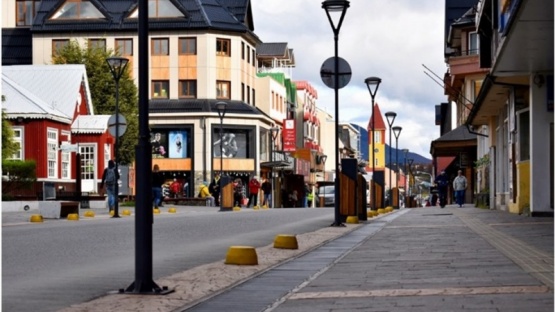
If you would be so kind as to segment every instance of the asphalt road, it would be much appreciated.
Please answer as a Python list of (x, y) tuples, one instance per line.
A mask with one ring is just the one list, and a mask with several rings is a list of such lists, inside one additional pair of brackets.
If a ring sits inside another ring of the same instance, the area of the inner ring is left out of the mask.
[[(134, 216), (114, 219), (105, 215), (89, 219), (82, 218), (78, 221), (58, 220), (47, 220), (43, 223), (22, 223), (9, 225), (3, 222), (2, 235), (2, 311), (56, 311), (73, 304), (84, 302), (121, 288), (127, 288), (135, 279), (135, 239)], [(301, 234), (329, 226), (333, 221), (333, 209), (326, 208), (310, 209), (277, 209), (254, 211), (246, 208), (239, 212), (217, 212), (218, 208), (196, 207), (178, 207), (178, 214), (168, 214), (164, 208), (161, 215), (154, 215), (153, 234), (153, 280), (204, 264), (225, 259), (226, 250), (232, 245), (265, 246), (272, 243), (276, 234)]]

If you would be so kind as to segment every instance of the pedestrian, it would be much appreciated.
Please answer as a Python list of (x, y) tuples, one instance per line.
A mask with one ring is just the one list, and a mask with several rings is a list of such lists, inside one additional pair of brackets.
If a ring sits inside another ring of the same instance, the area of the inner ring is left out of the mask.
[(303, 207), (305, 208), (309, 207), (308, 200), (308, 194), (310, 193), (310, 189), (307, 183), (304, 184), (303, 195)]
[(262, 189), (264, 198), (263, 199), (263, 206), (265, 205), (270, 208), (272, 208), (272, 185), (269, 179), (267, 178), (266, 178), (261, 187)]
[(154, 164), (152, 174), (151, 176), (152, 188), (153, 204), (155, 208), (163, 207), (162, 206), (162, 185), (165, 183), (164, 178), (160, 169), (158, 164)]
[(211, 182), (209, 186), (209, 191), (215, 199), (215, 204), (216, 206), (220, 206), (220, 174), (221, 173), (217, 172), (214, 174), (214, 178)]
[(172, 184), (170, 185), (171, 197), (174, 198), (178, 198), (180, 193), (181, 187), (180, 183), (174, 177)]
[(115, 191), (116, 184), (120, 177), (115, 167), (115, 163), (113, 160), (109, 160), (107, 169), (105, 167), (103, 174), (100, 186), (101, 188), (105, 187), (106, 194), (108, 195), (108, 201), (109, 211), (113, 210), (115, 206), (116, 196), (116, 189)]
[(297, 190), (293, 190), (291, 194), (289, 195), (289, 199), (290, 207), (291, 207), (295, 208), (297, 204), (298, 198), (298, 194)]
[(449, 181), (447, 176), (445, 170), (442, 170), (440, 174), (436, 177), (434, 182), (437, 186), (438, 191), (438, 195), (441, 208), (444, 208), (446, 204)]
[(453, 188), (455, 192), (455, 199), (457, 204), (461, 207), (463, 206), (465, 197), (465, 191), (467, 188), (467, 181), (466, 177), (462, 174), (462, 170), (458, 170), (458, 174), (456, 178), (454, 179), (453, 184)]
[(256, 176), (253, 176), (249, 182), (248, 187), (249, 185), (249, 200), (247, 208), (248, 208), (252, 205), (253, 207), (258, 206), (258, 194), (260, 190), (261, 186), (261, 185)]
[(212, 207), (214, 206), (215, 202), (214, 197), (209, 191), (208, 184), (209, 186), (208, 182), (204, 181), (203, 180), (203, 184), (201, 184), (199, 191), (199, 197), (207, 200), (207, 206)]
[(312, 207), (312, 205), (314, 198), (314, 193), (311, 191), (310, 190), (306, 196), (307, 200), (307, 207)]
[(190, 197), (189, 192), (189, 185), (188, 181), (185, 181), (183, 185), (183, 197), (188, 198), (186, 197)]

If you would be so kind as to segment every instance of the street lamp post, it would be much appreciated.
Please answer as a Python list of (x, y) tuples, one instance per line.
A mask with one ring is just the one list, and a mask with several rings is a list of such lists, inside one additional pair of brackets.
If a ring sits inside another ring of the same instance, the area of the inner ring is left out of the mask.
[[(274, 151), (275, 141), (278, 137), (279, 129), (278, 127), (272, 127), (270, 130), (271, 141), (270, 148), (270, 163), (274, 162), (273, 161), (273, 157)], [(275, 181), (273, 167), (271, 167), (271, 198), (270, 202), (271, 208), (275, 208), (275, 191), (274, 193), (275, 187)]]
[(405, 208), (407, 203), (406, 201), (406, 197), (408, 194), (407, 181), (407, 157), (409, 150), (410, 149), (404, 149), (402, 150), (404, 153), (404, 170), (405, 182), (403, 186), (404, 186), (405, 194)]
[(410, 177), (412, 177), (413, 176), (412, 171), (412, 166), (414, 159), (410, 158), (408, 159), (407, 160), (408, 164), (409, 180), (409, 196), (412, 196), (412, 187), (413, 187), (410, 182)]
[[(115, 156), (115, 171), (119, 172), (118, 168), (119, 166), (119, 137), (120, 135), (119, 130), (120, 126), (119, 121), (119, 81), (125, 70), (129, 60), (127, 58), (119, 57), (110, 57), (105, 60), (109, 66), (111, 72), (115, 81), (116, 92), (115, 111), (116, 120), (115, 135), (115, 146), (114, 150)], [(114, 213), (113, 218), (119, 218), (119, 181), (116, 181), (114, 194), (116, 198), (114, 208)]]
[(223, 119), (225, 116), (226, 111), (227, 107), (227, 103), (225, 102), (218, 102), (215, 104), (220, 120), (220, 156), (220, 174), (219, 185), (220, 197), (219, 201), (220, 205), (220, 211), (225, 211), (223, 204), (223, 179), (223, 142)]
[(395, 161), (396, 175), (395, 187), (397, 190), (397, 201), (396, 206), (394, 202), (394, 208), (398, 209), (399, 207), (399, 201), (398, 182), (398, 139), (402, 129), (403, 128), (399, 126), (395, 126), (394, 128), (393, 126), (393, 131), (396, 141), (396, 163)]
[[(326, 12), (328, 18), (334, 34), (334, 46), (335, 50), (334, 59), (335, 66), (334, 75), (335, 110), (335, 163), (335, 188), (334, 223), (330, 226), (345, 226), (341, 223), (340, 216), (340, 210), (339, 174), (340, 166), (338, 137), (339, 127), (339, 107), (338, 109), (339, 101), (338, 91), (339, 89), (339, 71), (338, 48), (338, 37), (343, 20), (347, 10), (350, 5), (348, 0), (327, 0), (322, 3), (322, 7)], [(336, 27), (330, 14), (331, 13), (340, 13), (340, 18)]]
[(392, 155), (391, 157), (392, 151), (392, 126), (396, 117), (397, 113), (389, 111), (391, 112), (385, 112), (386, 119), (389, 127), (389, 194), (389, 201), (391, 205), (393, 205), (392, 200), (392, 181), (391, 177), (392, 167), (391, 162), (392, 164)]
[(369, 77), (365, 79), (365, 84), (367, 85), (372, 101), (372, 119), (371, 123), (372, 141), (372, 210), (377, 210), (376, 203), (376, 199), (375, 178), (375, 149), (376, 151), (375, 144), (375, 109), (374, 111), (375, 106), (374, 102), (377, 91), (381, 82), (381, 78), (375, 77)]

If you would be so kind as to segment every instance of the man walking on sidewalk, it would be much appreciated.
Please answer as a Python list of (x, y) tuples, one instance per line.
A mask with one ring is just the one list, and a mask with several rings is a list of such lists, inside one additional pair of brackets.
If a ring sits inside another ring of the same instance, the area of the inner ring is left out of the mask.
[(465, 195), (465, 191), (467, 187), (467, 181), (466, 177), (462, 175), (462, 171), (458, 169), (458, 174), (456, 178), (454, 179), (453, 183), (453, 187), (455, 191), (455, 199), (457, 204), (461, 207), (463, 206), (464, 202)]

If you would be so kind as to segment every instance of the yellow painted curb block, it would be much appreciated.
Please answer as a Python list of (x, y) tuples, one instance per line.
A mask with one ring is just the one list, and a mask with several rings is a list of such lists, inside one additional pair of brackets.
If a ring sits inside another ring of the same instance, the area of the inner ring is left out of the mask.
[(246, 265), (258, 265), (258, 260), (255, 248), (250, 246), (230, 246), (226, 255), (225, 264)]
[(122, 215), (126, 216), (130, 216), (131, 215), (131, 211), (128, 209), (126, 209), (122, 211)]
[(30, 220), (30, 222), (42, 223), (43, 222), (43, 218), (42, 215), (38, 214), (34, 214), (36, 215), (31, 215)]
[(287, 249), (298, 249), (298, 242), (295, 235), (285, 234), (277, 234), (274, 240), (274, 248)]
[(89, 210), (85, 212), (84, 215), (86, 217), (95, 217), (95, 212), (90, 210)]
[(236, 206), (235, 207), (234, 206), (232, 210), (235, 211), (239, 211), (242, 209), (240, 207)]
[(175, 207), (171, 207), (168, 209), (168, 213), (177, 213), (177, 211)]
[(384, 208), (379, 208), (377, 211), (378, 214), (385, 214), (386, 212)]
[(78, 221), (79, 219), (79, 214), (74, 213), (72, 214), (68, 214), (67, 219), (67, 220), (74, 221)]
[(263, 209), (269, 209), (267, 205), (263, 205), (262, 208)]
[(367, 216), (371, 218), (377, 216), (378, 214), (378, 212), (373, 210), (369, 210), (367, 213)]
[(347, 216), (346, 221), (346, 223), (351, 224), (357, 224), (359, 223), (359, 219), (358, 216)]
[(261, 208), (259, 206), (255, 206), (254, 205), (253, 210), (258, 210)]
[(392, 207), (394, 206), (389, 206), (385, 208), (386, 212), (392, 212), (394, 208)]
[(154, 210), (153, 208), (153, 214), (160, 214), (160, 209), (159, 208), (155, 208)]
[(109, 213), (110, 216), (113, 216), (115, 212), (113, 211), (115, 210), (111, 210)]

